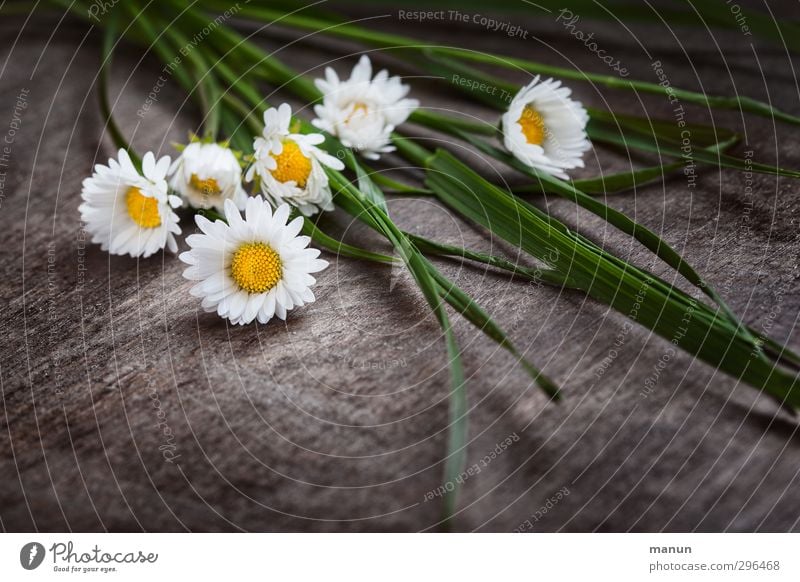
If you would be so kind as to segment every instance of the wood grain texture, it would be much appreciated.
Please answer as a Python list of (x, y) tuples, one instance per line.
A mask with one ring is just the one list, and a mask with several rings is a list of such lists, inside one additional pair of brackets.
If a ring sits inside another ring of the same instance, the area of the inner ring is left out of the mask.
[[(442, 337), (420, 294), (403, 272), (327, 254), (331, 267), (318, 278), (317, 302), (292, 314), (288, 321), (234, 329), (212, 314), (199, 313), (175, 256), (137, 261), (108, 255), (84, 242), (77, 210), (81, 180), (113, 153), (95, 104), (99, 41), (81, 22), (44, 15), (0, 20), (0, 134), (7, 136), (20, 91), (27, 90), (0, 197), (1, 309), (0, 523), (4, 530), (219, 531), (414, 531), (436, 526), (442, 506), (425, 495), (441, 484), (449, 385)], [(668, 343), (579, 294), (528, 285), (470, 266), (441, 261), (442, 269), (476, 297), (526, 352), (566, 389), (562, 405), (549, 404), (508, 356), (457, 317), (456, 331), (463, 346), (471, 407), (469, 463), (482, 469), (465, 481), (455, 528), (460, 530), (511, 531), (530, 518), (533, 531), (773, 531), (800, 530), (800, 446), (795, 419), (749, 388), (682, 353), (667, 357)], [(800, 350), (798, 279), (798, 182), (754, 174), (750, 191), (743, 174), (705, 169), (692, 191), (681, 176), (608, 201), (662, 235), (713, 283), (747, 322)], [(720, 34), (634, 25), (630, 36), (611, 25), (584, 22), (606, 50), (622, 59), (634, 78), (657, 81), (649, 63), (660, 58), (673, 84), (719, 94), (737, 93), (763, 99), (796, 115), (800, 104), (791, 61), (782, 50), (733, 32)], [(116, 115), (137, 146), (167, 153), (197, 124), (196, 111), (173, 82), (167, 82), (142, 120), (136, 114), (159, 77), (160, 64), (127, 44), (119, 51), (112, 76)], [(527, 41), (465, 25), (410, 25), (388, 17), (375, 25), (419, 36), (605, 73), (604, 64), (552, 20), (527, 18)], [(684, 106), (695, 120), (739, 128), (757, 159), (800, 168), (800, 139), (795, 128), (735, 113)], [(392, 199), (391, 214), (406, 230), (499, 253), (508, 250), (430, 199)], [(558, 200), (531, 199), (627, 259), (673, 277), (640, 248), (598, 219)], [(575, 95), (588, 104), (670, 119), (674, 109), (665, 99), (574, 84)], [(432, 79), (410, 79), (423, 104), (489, 115)], [(318, 75), (332, 53), (328, 44), (281, 48), (294, 67)], [(626, 153), (597, 149), (581, 176), (630, 167)], [(327, 224), (352, 239), (387, 251), (380, 241), (337, 212)], [(280, 48), (290, 36), (277, 32), (264, 45)], [(491, 452), (510, 435), (516, 441), (496, 456)], [(406, 75), (410, 72), (376, 54), (376, 60)], [(562, 487), (570, 494), (541, 511)], [(645, 398), (642, 387), (655, 376), (655, 388)], [(605, 370), (602, 362), (614, 348), (618, 355)], [(354, 58), (334, 64), (345, 72)]]

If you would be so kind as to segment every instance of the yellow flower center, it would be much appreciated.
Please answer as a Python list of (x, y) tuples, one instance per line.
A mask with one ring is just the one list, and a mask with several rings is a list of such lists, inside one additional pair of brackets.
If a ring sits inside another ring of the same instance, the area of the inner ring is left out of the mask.
[(234, 254), (231, 266), (231, 276), (240, 288), (250, 293), (263, 293), (275, 287), (282, 276), (282, 264), (279, 256), (269, 245), (259, 242), (242, 244)]
[(158, 209), (158, 202), (155, 198), (146, 196), (142, 194), (140, 189), (135, 187), (130, 187), (126, 193), (125, 198), (128, 214), (135, 223), (144, 228), (154, 228), (161, 225), (161, 220)]
[(517, 123), (521, 126), (523, 133), (528, 143), (534, 145), (540, 145), (544, 142), (545, 134), (544, 122), (541, 114), (529, 105), (526, 105)]
[(367, 115), (368, 109), (367, 105), (361, 102), (356, 102), (353, 107), (353, 109), (346, 119), (345, 118), (345, 123), (349, 123), (357, 113), (362, 112)]
[(213, 178), (200, 179), (197, 174), (193, 173), (190, 178), (190, 185), (197, 190), (206, 195), (217, 195), (221, 193), (221, 189), (217, 181)]
[(280, 182), (285, 182), (293, 180), (299, 188), (305, 188), (309, 176), (312, 168), (312, 164), (311, 159), (305, 156), (301, 151), (299, 146), (293, 141), (286, 140), (283, 144), (283, 149), (280, 155), (273, 156), (277, 164), (277, 168), (271, 171), (272, 175)]

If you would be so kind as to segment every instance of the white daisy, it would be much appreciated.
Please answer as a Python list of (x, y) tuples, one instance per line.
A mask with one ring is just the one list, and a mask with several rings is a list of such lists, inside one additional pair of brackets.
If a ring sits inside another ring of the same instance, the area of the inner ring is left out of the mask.
[(324, 95), (323, 103), (315, 106), (314, 110), (318, 118), (312, 121), (316, 127), (338, 137), (343, 145), (355, 149), (368, 159), (378, 159), (380, 154), (394, 151), (394, 147), (390, 145), (391, 134), (398, 125), (404, 122), (419, 105), (419, 100), (405, 98), (409, 91), (409, 86), (402, 83), (399, 77), (389, 77), (387, 70), (381, 70), (373, 79), (370, 59), (363, 54), (347, 81), (341, 81), (335, 71), (329, 67), (325, 71), (326, 78), (314, 80), (316, 85)]
[(254, 140), (254, 161), (246, 173), (246, 181), (252, 181), (255, 175), (259, 176), (262, 193), (275, 206), (285, 202), (296, 207), (306, 216), (311, 216), (321, 210), (333, 210), (332, 196), (324, 166), (339, 170), (345, 169), (341, 161), (325, 152), (316, 146), (324, 142), (325, 138), (322, 134), (302, 134), (290, 133), (291, 109), (288, 104), (283, 104), (277, 109), (269, 109), (264, 114), (265, 125), (262, 136)]
[(181, 233), (177, 216), (172, 209), (181, 205), (179, 196), (169, 195), (165, 177), (170, 165), (170, 159), (167, 155), (156, 161), (152, 152), (146, 153), (142, 161), (142, 175), (137, 171), (125, 149), (119, 149), (118, 160), (109, 159), (108, 165), (96, 164), (94, 174), (83, 181), (81, 196), (84, 202), (79, 207), (82, 219), (92, 237), (92, 242), (101, 244), (101, 248), (112, 254), (148, 257), (166, 246), (171, 252), (177, 252), (176, 235)]
[(592, 147), (585, 130), (589, 117), (581, 103), (569, 98), (572, 90), (561, 86), (561, 82), (552, 79), (542, 80), (537, 76), (533, 81), (519, 91), (512, 101), (507, 112), (502, 116), (502, 126), (505, 146), (514, 156), (527, 165), (564, 179), (569, 179), (564, 170), (585, 166), (581, 157)]
[(191, 250), (180, 255), (181, 260), (190, 265), (182, 275), (187, 279), (198, 282), (191, 290), (191, 295), (202, 298), (202, 307), (207, 311), (214, 311), (234, 324), (247, 324), (256, 319), (262, 324), (266, 323), (274, 316), (285, 320), (287, 311), (316, 300), (310, 287), (317, 282), (311, 274), (327, 268), (327, 261), (319, 259), (320, 250), (307, 247), (311, 237), (297, 235), (303, 227), (303, 217), (298, 217), (287, 224), (291, 208), (286, 204), (279, 206), (273, 215), (270, 205), (259, 196), (246, 200), (244, 219), (231, 199), (224, 202), (224, 210), (227, 224), (221, 220), (213, 222), (198, 214), (194, 218), (203, 234), (192, 234), (185, 239)]
[(215, 208), (222, 212), (225, 199), (232, 199), (238, 208), (243, 209), (248, 195), (241, 185), (242, 171), (238, 159), (231, 149), (215, 143), (192, 142), (186, 146), (169, 170), (171, 187), (193, 206), (197, 208)]

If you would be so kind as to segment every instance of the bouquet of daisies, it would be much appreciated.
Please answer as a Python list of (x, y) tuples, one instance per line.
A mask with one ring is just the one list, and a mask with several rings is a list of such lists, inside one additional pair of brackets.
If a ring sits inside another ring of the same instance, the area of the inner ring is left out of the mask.
[[(187, 292), (205, 309), (237, 325), (266, 324), (316, 299), (312, 289), (327, 265), (319, 249), (362, 260), (405, 265), (442, 329), (453, 380), (445, 481), (453, 481), (463, 470), (467, 437), (467, 394), (458, 342), (450, 323), (452, 313), (463, 317), (519, 360), (525, 370), (552, 399), (560, 398), (560, 387), (519, 351), (505, 331), (468, 295), (436, 268), (434, 258), (449, 257), (506, 271), (510, 278), (579, 290), (670, 340), (675, 345), (791, 407), (800, 405), (799, 356), (744, 324), (700, 274), (658, 235), (602, 202), (596, 195), (624, 191), (684, 168), (681, 145), (689, 131), (695, 164), (798, 177), (795, 171), (739, 159), (725, 152), (739, 140), (735, 132), (691, 123), (676, 124), (588, 108), (573, 99), (565, 80), (587, 80), (615, 88), (660, 94), (671, 91), (687, 103), (740, 110), (798, 124), (799, 119), (752, 99), (710, 96), (672, 87), (557, 68), (536, 62), (427, 43), (362, 27), (311, 7), (291, 11), (280, 3), (253, 0), (230, 17), (221, 1), (187, 5), (176, 0), (159, 3), (122, 2), (99, 21), (104, 30), (100, 103), (119, 153), (84, 181), (80, 212), (93, 241), (112, 254), (146, 258), (165, 249), (186, 263)], [(148, 152), (139, 159), (116, 124), (106, 95), (109, 65), (117, 42), (140, 42), (169, 64), (182, 54), (184, 64), (174, 69), (175, 78), (202, 109), (203, 134), (178, 147), (175, 160)], [(498, 110), (495, 118), (479, 119), (427, 110), (403, 79), (385, 70), (375, 71), (368, 56), (360, 56), (346, 80), (329, 67), (321, 78), (306, 78), (254, 42), (274, 24), (363, 43), (364, 49), (389, 51), (408, 65), (464, 90), (464, 99), (475, 99)], [(432, 196), (466, 220), (515, 246), (538, 263), (538, 268), (524, 267), (506, 258), (407, 233), (391, 219), (385, 196), (390, 193)], [(525, 195), (533, 191), (562, 197), (597, 215), (644, 246), (707, 297), (702, 301), (646, 270), (624, 261), (530, 202)], [(593, 148), (619, 145), (673, 159), (655, 166), (579, 180), (570, 179), (570, 171), (584, 166), (584, 155)], [(318, 216), (333, 211), (350, 214), (392, 244), (395, 257), (357, 246), (323, 231)], [(506, 166), (529, 179), (530, 186), (516, 192), (477, 173), (472, 166), (479, 157)], [(422, 172), (407, 171), (408, 181), (391, 178), (369, 167), (391, 153)], [(311, 105), (309, 118), (294, 115), (288, 103), (266, 102), (266, 87)], [(504, 67), (530, 73), (518, 86), (485, 71)], [(449, 141), (424, 139), (413, 132), (416, 125), (437, 132)], [(64, 3), (78, 15), (87, 15), (86, 1)], [(179, 208), (192, 210), (194, 224), (179, 224)], [(444, 498), (447, 516), (456, 508), (456, 490)], [(258, 25), (246, 36), (229, 21)], [(191, 38), (203, 30), (203, 40), (195, 46)], [(494, 87), (497, 91), (474, 91), (475, 86)], [(459, 143), (457, 153), (441, 143)]]

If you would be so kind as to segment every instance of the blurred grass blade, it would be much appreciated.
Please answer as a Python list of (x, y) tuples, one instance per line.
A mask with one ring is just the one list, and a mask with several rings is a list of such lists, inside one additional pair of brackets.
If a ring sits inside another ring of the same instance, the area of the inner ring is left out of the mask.
[(103, 39), (101, 47), (101, 66), (98, 78), (98, 94), (100, 109), (111, 138), (116, 147), (126, 150), (137, 168), (141, 168), (141, 160), (131, 146), (118, 126), (114, 118), (108, 95), (109, 79), (109, 72), (112, 62), (114, 44), (117, 38), (116, 28), (117, 24), (116, 12), (114, 13), (103, 33)]
[(460, 490), (460, 477), (466, 466), (468, 435), (468, 405), (465, 380), (459, 347), (446, 314), (442, 308), (440, 321), (444, 332), (448, 360), (450, 367), (452, 392), (450, 398), (447, 441), (447, 454), (444, 471), (444, 484), (453, 483), (453, 488), (449, 490), (445, 488), (443, 512), (443, 528), (448, 529), (457, 508), (458, 494)]
[[(329, 19), (322, 19), (296, 12), (288, 14), (284, 11), (274, 9), (266, 2), (252, 2), (256, 4), (242, 7), (240, 15), (264, 22), (271, 22), (280, 18), (281, 24), (361, 42), (371, 46), (393, 51), (410, 51), (429, 56), (431, 54), (456, 58), (461, 60), (499, 66), (507, 69), (602, 85), (612, 89), (620, 89), (669, 96), (668, 89), (662, 85), (610, 75), (591, 73), (574, 69), (554, 66), (525, 59), (483, 52), (472, 49), (452, 46), (443, 46), (420, 39), (368, 29), (360, 26)], [(800, 117), (779, 110), (766, 103), (744, 96), (715, 96), (670, 86), (669, 90), (682, 102), (695, 104), (709, 108), (736, 110), (800, 126)], [(641, 12), (642, 8), (628, 3), (631, 14)], [(535, 1), (518, 5), (529, 10), (536, 7)], [(602, 9), (602, 4), (593, 2), (584, 5)], [(570, 7), (570, 1), (558, 5), (556, 9)], [(800, 47), (800, 42), (790, 36), (786, 39)], [(681, 12), (674, 12), (672, 18), (680, 18)]]

